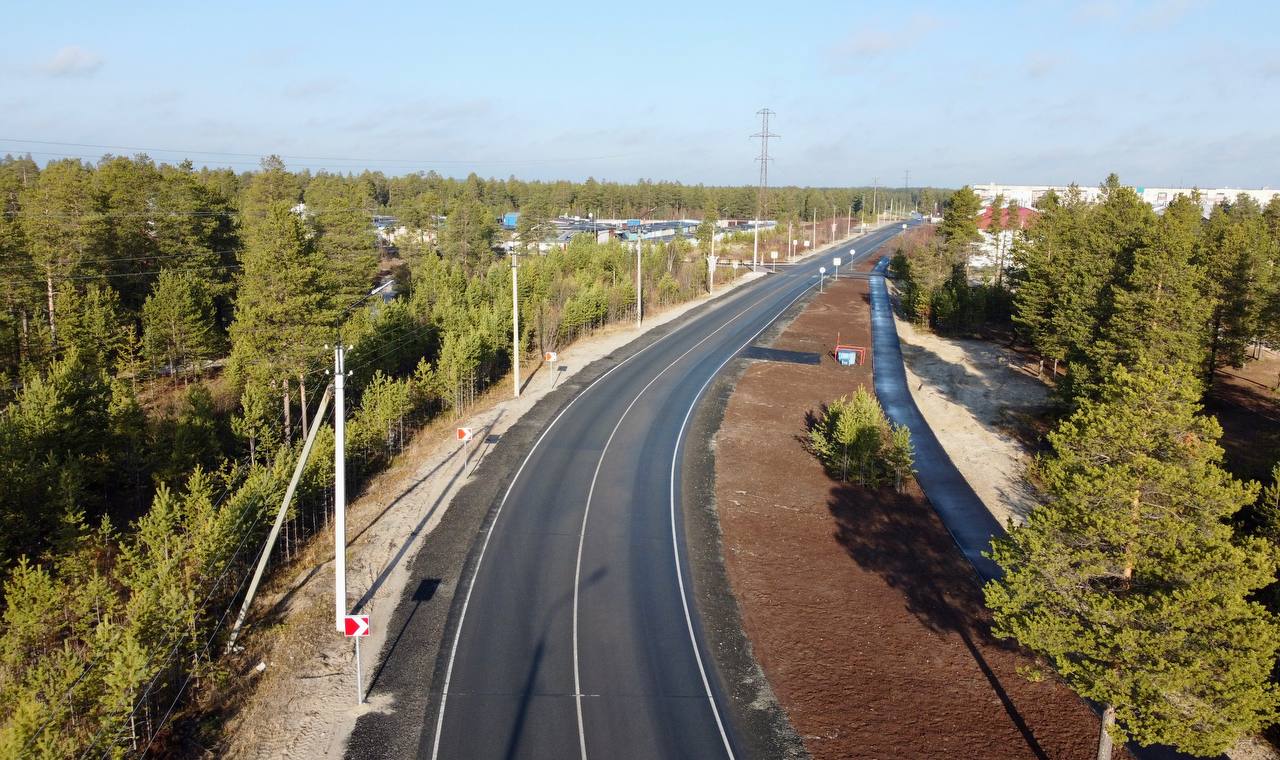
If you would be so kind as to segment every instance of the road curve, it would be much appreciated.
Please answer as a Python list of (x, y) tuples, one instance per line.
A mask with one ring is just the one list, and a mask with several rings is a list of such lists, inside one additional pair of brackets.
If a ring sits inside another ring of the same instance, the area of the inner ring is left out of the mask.
[[(421, 690), (431, 690), (417, 748), (419, 758), (730, 758), (743, 756), (711, 655), (704, 645), (685, 554), (680, 475), (686, 421), (708, 384), (729, 360), (816, 285), (818, 268), (855, 246), (860, 260), (900, 230), (896, 225), (769, 275), (729, 295), (643, 348), (617, 352), (622, 359), (579, 393), (549, 424), (524, 458), (472, 550), (471, 575), (461, 579), (434, 672), (420, 674)], [(396, 668), (402, 657), (393, 647), (383, 668)], [(395, 613), (413, 628), (412, 610)]]

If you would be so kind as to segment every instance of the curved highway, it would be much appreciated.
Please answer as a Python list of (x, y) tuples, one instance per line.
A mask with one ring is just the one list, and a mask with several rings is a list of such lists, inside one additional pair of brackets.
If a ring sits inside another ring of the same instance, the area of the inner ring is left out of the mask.
[(502, 497), (488, 532), (479, 535), (474, 574), (460, 585), (461, 611), (445, 635), (437, 671), (444, 676), (434, 710), (427, 714), (417, 754), (433, 758), (711, 758), (741, 755), (710, 654), (703, 644), (683, 543), (680, 467), (686, 423), (706, 387), (725, 364), (816, 284), (819, 265), (830, 268), (830, 258), (857, 247), (860, 261), (901, 229), (895, 225), (771, 274), (737, 292), (609, 369), (568, 404), (537, 439)]

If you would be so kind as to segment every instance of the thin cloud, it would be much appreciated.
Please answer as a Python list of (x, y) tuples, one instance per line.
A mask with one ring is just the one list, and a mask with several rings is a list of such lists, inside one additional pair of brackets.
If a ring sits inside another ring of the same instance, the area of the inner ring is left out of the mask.
[(104, 61), (99, 55), (78, 46), (71, 45), (63, 47), (50, 59), (40, 64), (37, 68), (48, 76), (57, 77), (79, 77), (88, 76), (96, 72), (102, 66)]
[(884, 27), (867, 27), (858, 31), (831, 49), (830, 54), (837, 59), (879, 57), (909, 49), (935, 29), (941, 26), (941, 20), (931, 15), (917, 13), (909, 17), (904, 23), (890, 28)]
[(1063, 60), (1057, 56), (1040, 53), (1034, 53), (1027, 56), (1026, 61), (1026, 71), (1029, 77), (1036, 79), (1042, 79), (1061, 67)]

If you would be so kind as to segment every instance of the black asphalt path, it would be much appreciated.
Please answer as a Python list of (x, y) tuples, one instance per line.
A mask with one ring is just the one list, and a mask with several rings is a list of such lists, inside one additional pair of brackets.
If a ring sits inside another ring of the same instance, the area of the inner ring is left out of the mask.
[[(833, 256), (842, 256), (847, 271), (852, 246), (861, 260), (902, 229), (895, 226), (769, 274), (689, 316), (657, 340), (640, 340), (609, 358), (614, 363), (569, 399), (543, 399), (561, 405), (538, 438), (525, 442), (506, 491), (494, 489), (487, 516), (474, 535), (464, 572), (454, 589), (448, 623), (435, 635), (439, 654), (414, 651), (413, 641), (431, 642), (429, 617), (414, 615), (435, 590), (406, 595), (389, 622), (397, 631), (377, 667), (372, 697), (386, 684), (398, 702), (391, 715), (365, 716), (354, 732), (347, 756), (366, 757), (407, 754), (406, 732), (417, 731), (416, 756), (447, 758), (707, 758), (748, 756), (702, 633), (686, 557), (680, 467), (690, 412), (720, 369), (791, 305), (816, 286), (819, 265), (831, 270)], [(421, 585), (436, 584), (425, 569)]]

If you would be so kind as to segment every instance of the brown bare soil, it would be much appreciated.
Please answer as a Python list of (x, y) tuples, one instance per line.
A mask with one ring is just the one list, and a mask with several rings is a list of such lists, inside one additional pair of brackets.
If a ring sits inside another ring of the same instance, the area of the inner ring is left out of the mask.
[(829, 356), (838, 332), (842, 342), (866, 346), (870, 340), (867, 281), (844, 279), (816, 298), (772, 344), (775, 348), (822, 353), (820, 366), (756, 361), (745, 370), (727, 406), (716, 441), (716, 494), (727, 570), (755, 654), (797, 732), (814, 758), (1093, 758), (1099, 720), (1067, 687), (1051, 679), (1033, 684), (1017, 673), (1032, 661), (1010, 645), (992, 638), (978, 581), (915, 484), (904, 494), (834, 483), (804, 447), (807, 415), (816, 414), (822, 403), (872, 383), (870, 365), (843, 369)]

